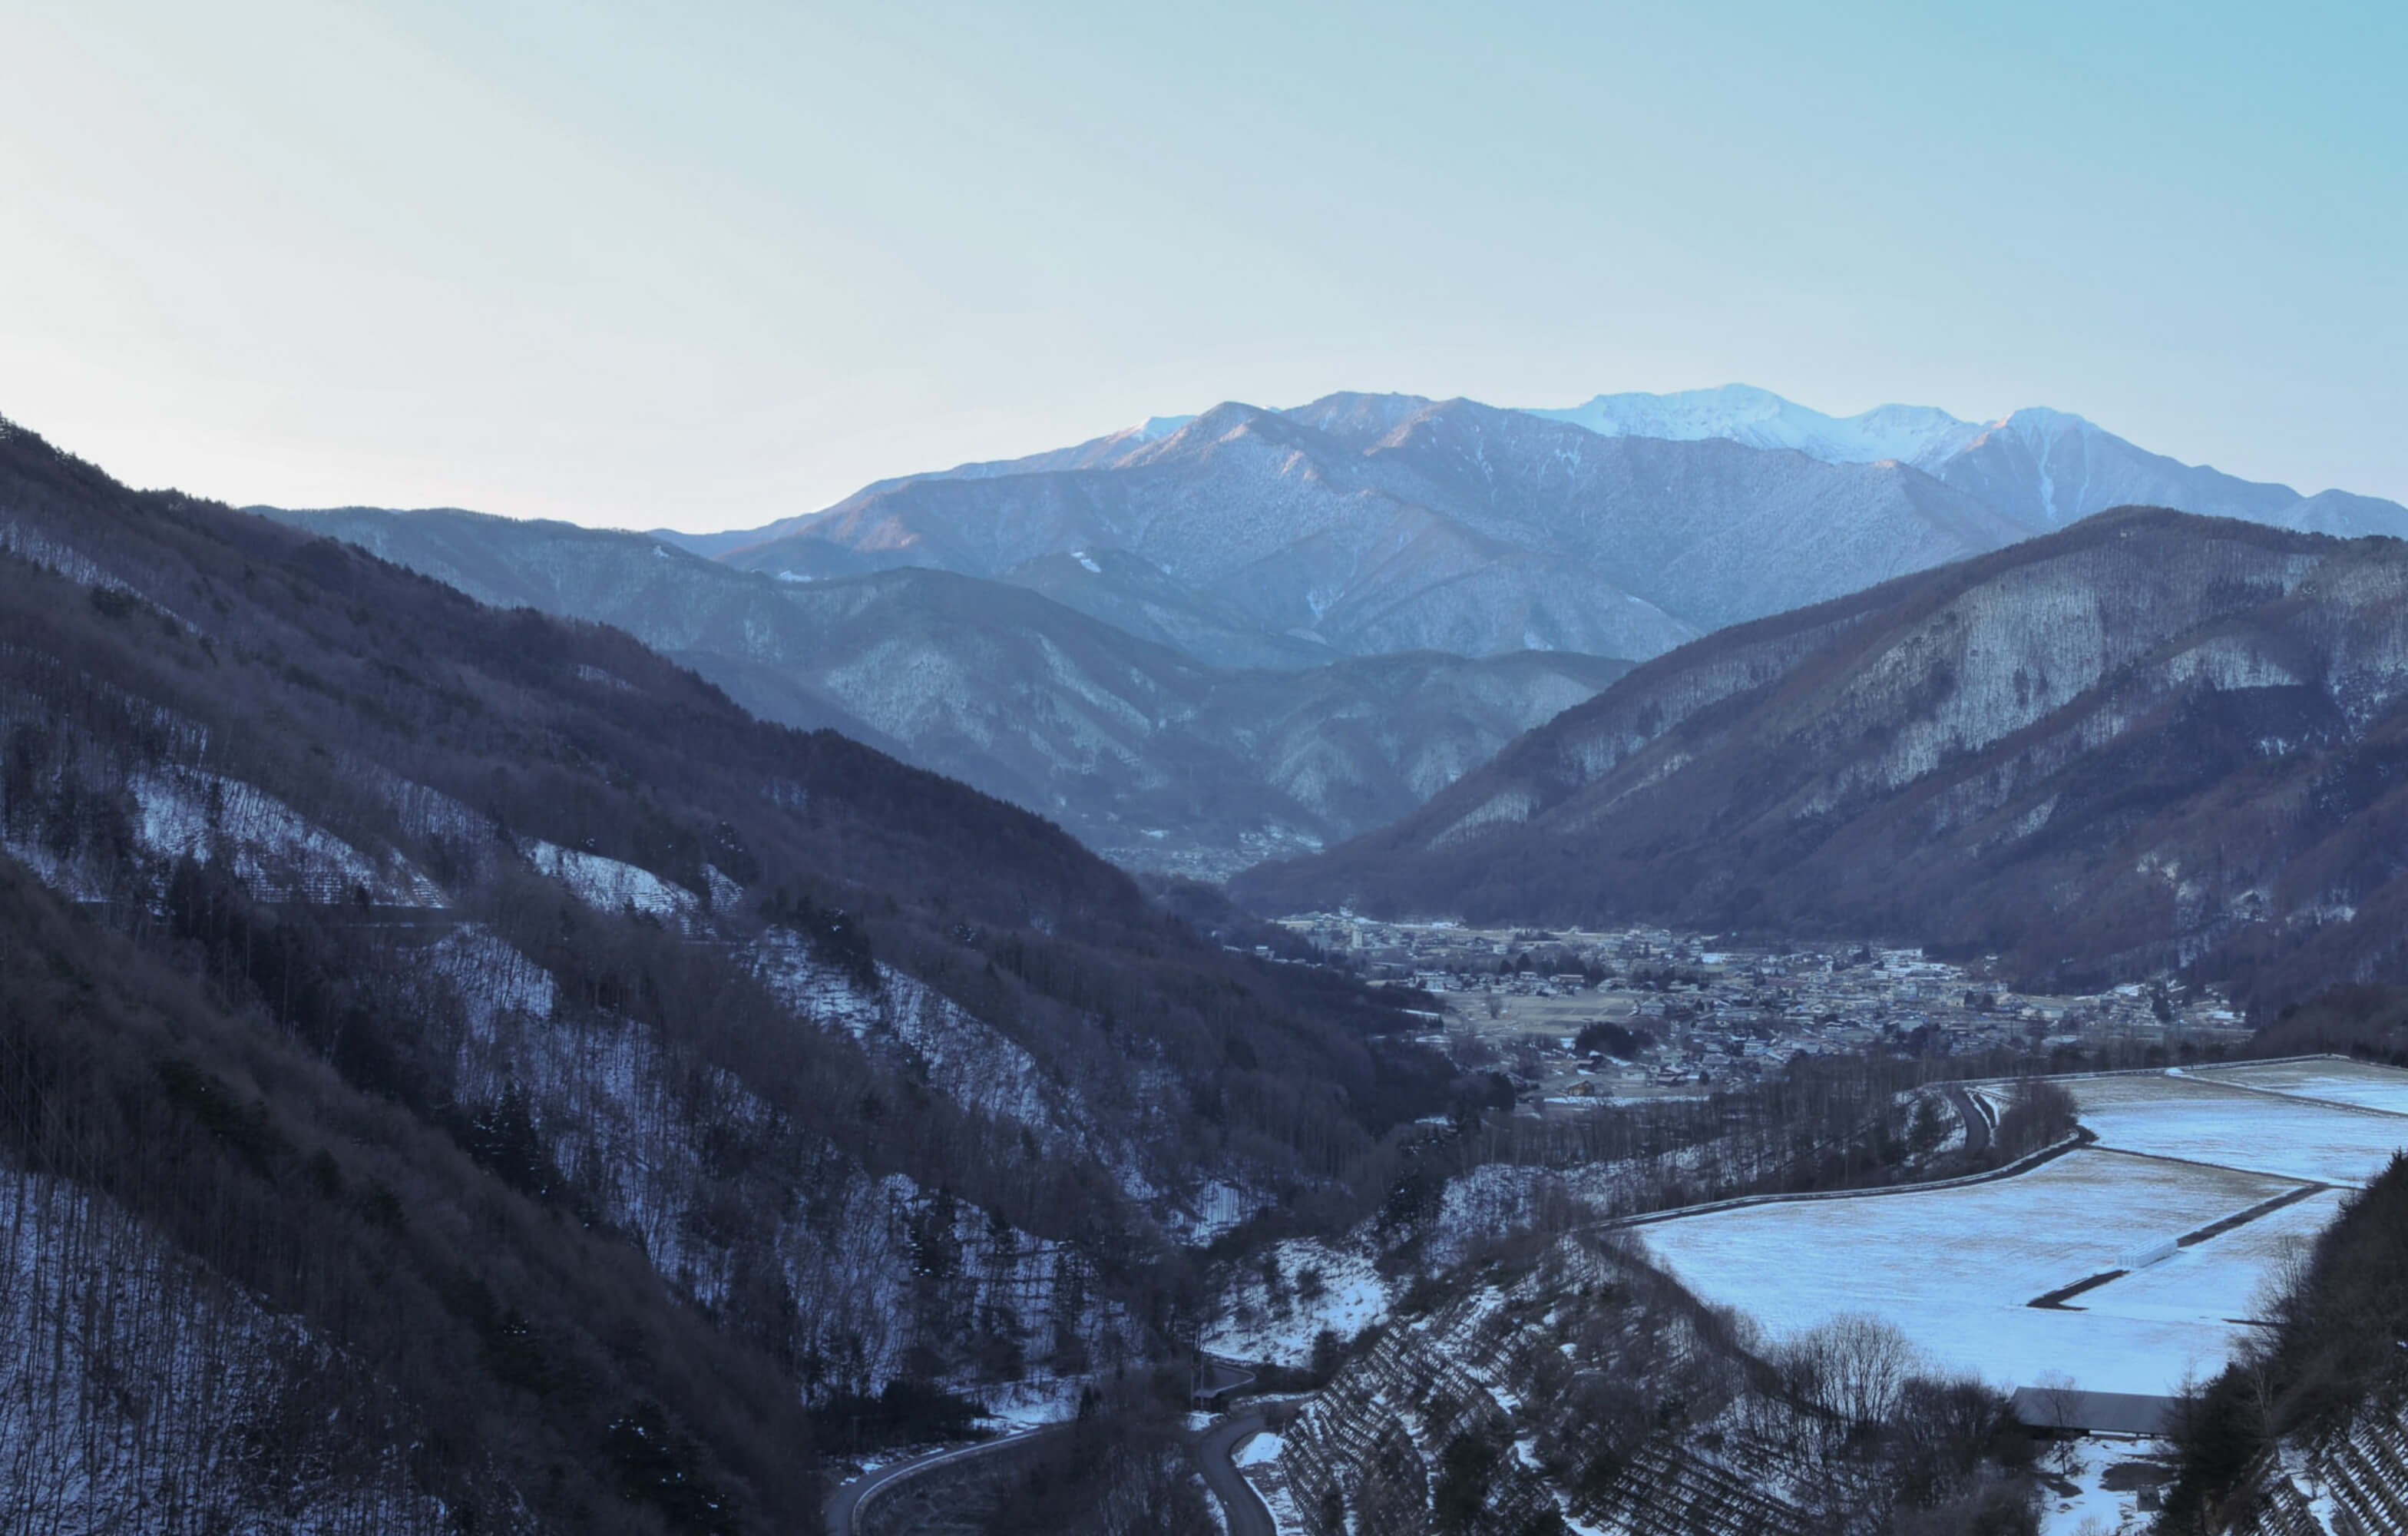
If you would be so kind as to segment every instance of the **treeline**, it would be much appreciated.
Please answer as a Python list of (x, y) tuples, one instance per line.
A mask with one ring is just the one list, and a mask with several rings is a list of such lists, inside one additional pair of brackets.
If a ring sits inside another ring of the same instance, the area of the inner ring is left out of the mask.
[(2303, 1002), (2286, 1006), (2258, 1029), (2251, 1042), (2253, 1054), (2267, 1056), (2331, 1053), (2394, 1066), (2408, 1066), (2408, 986), (2363, 983), (2336, 987)]
[(2364, 1414), (2397, 1420), (2408, 1397), (2408, 1156), (2398, 1156), (2366, 1189), (2349, 1198), (2305, 1258), (2278, 1278), (2267, 1314), (2272, 1333), (2245, 1342), (2236, 1360), (2185, 1403), (2177, 1429), (2178, 1474), (2165, 1500), (2158, 1529), (2184, 1536), (2243, 1529), (2257, 1511), (2265, 1462), (2285, 1443), (2312, 1444)]
[(2075, 1129), (2075, 1103), (2061, 1086), (2033, 1075), (2013, 1076), (2006, 1106), (1983, 1153), (1937, 1156), (1956, 1132), (1956, 1113), (1931, 1085), (2016, 1058), (1912, 1057), (1871, 1053), (1798, 1056), (1776, 1077), (1701, 1097), (1639, 1099), (1523, 1115), (1504, 1107), (1467, 1107), (1450, 1127), (1427, 1129), (1399, 1150), (1383, 1213), (1390, 1227), (1404, 1227), (1436, 1213), (1449, 1181), (1481, 1167), (1499, 1164), (1570, 1173), (1604, 1164), (1612, 1170), (1611, 1203), (1591, 1215), (1629, 1215), (1740, 1196), (1876, 1187), (1993, 1169), (2064, 1139)]

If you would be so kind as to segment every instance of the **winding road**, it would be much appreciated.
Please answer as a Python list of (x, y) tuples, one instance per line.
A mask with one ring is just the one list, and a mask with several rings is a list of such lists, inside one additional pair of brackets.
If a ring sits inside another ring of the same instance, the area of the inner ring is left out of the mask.
[(1961, 1084), (1942, 1084), (1942, 1089), (1961, 1119), (1966, 1130), (1966, 1151), (1970, 1156), (1978, 1156), (1987, 1152), (1992, 1137), (1992, 1124), (1982, 1104)]
[(1276, 1526), (1266, 1504), (1235, 1466), (1234, 1454), (1238, 1444), (1267, 1427), (1262, 1414), (1248, 1412), (1224, 1420), (1205, 1431), (1194, 1442), (1194, 1455), (1208, 1486), (1223, 1507), (1230, 1536), (1276, 1536)]
[(1023, 1445), (1038, 1438), (1063, 1430), (1067, 1426), (1050, 1425), (972, 1444), (936, 1451), (889, 1464), (835, 1489), (823, 1507), (827, 1536), (860, 1536), (864, 1508), (875, 1496), (891, 1486), (936, 1467)]
[[(1267, 1506), (1236, 1468), (1233, 1456), (1238, 1445), (1266, 1426), (1261, 1413), (1245, 1413), (1218, 1422), (1191, 1437), (1188, 1443), (1209, 1489), (1223, 1506), (1230, 1536), (1278, 1536)], [(1068, 1428), (1057, 1423), (976, 1443), (933, 1451), (887, 1465), (833, 1490), (824, 1507), (826, 1536), (862, 1536), (865, 1508), (883, 1491), (920, 1473), (966, 1459), (997, 1453)], [(1233, 1362), (1206, 1356), (1201, 1362), (1195, 1389), (1197, 1400), (1208, 1400), (1248, 1385), (1255, 1376)]]

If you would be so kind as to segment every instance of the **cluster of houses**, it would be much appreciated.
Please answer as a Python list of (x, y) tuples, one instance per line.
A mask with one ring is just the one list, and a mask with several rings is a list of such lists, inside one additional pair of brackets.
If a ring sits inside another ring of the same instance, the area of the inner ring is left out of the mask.
[(1378, 981), (1432, 993), (1444, 1018), (1445, 1042), (1459, 1059), (1494, 1060), (1533, 1098), (1571, 1099), (1700, 1091), (1780, 1072), (1797, 1054), (1890, 1050), (1957, 1055), (1992, 1049), (2095, 1051), (2106, 1043), (2198, 1050), (2237, 1046), (2248, 1031), (2219, 996), (2159, 984), (2131, 984), (2096, 995), (2039, 997), (2008, 992), (1983, 964), (1958, 965), (1873, 944), (1725, 946), (1713, 938), (1648, 927), (1602, 932), (1385, 922), (1338, 912), (1288, 918), (1285, 926), (1318, 950)]

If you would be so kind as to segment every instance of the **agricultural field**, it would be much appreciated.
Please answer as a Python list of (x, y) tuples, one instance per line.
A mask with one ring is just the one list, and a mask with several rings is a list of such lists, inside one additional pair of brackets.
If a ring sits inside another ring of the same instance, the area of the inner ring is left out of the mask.
[[(2380, 1172), (2394, 1153), (2408, 1144), (2408, 1115), (2250, 1089), (2193, 1075), (2137, 1074), (2067, 1080), (2083, 1124), (2097, 1134), (2102, 1146), (2160, 1157), (2186, 1159), (2329, 1184), (2362, 1185)], [(2408, 1073), (2392, 1072), (2408, 1090)]]
[(2408, 1072), (2366, 1063), (2330, 1058), (2192, 1069), (2191, 1074), (2202, 1080), (2305, 1098), (2408, 1115)]
[(2408, 1138), (2408, 1119), (2366, 1106), (2408, 1099), (2408, 1073), (2333, 1060), (2225, 1070), (2226, 1083), (2170, 1072), (2067, 1080), (2084, 1123), (2100, 1141), (2013, 1178), (1943, 1188), (1782, 1202), (1683, 1216), (1637, 1227), (1634, 1235), (1701, 1299), (1745, 1313), (1773, 1340), (1851, 1313), (1893, 1324), (1937, 1364), (2014, 1387), (2061, 1375), (2090, 1390), (2162, 1395), (2214, 1371), (2251, 1328), (2265, 1282), (2332, 1219), (2350, 1187), (2368, 1182)]
[(2177, 1249), (2172, 1255), (2073, 1299), (2071, 1303), (2100, 1314), (2148, 1320), (2198, 1323), (2246, 1322), (2263, 1318), (2259, 1290), (2292, 1254), (2300, 1253), (2337, 1214), (2347, 1190), (2322, 1190), (2199, 1244)]

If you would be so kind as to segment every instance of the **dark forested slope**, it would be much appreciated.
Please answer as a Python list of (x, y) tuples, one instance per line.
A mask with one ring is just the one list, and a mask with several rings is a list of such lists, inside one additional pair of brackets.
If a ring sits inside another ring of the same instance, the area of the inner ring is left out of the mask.
[(2136, 972), (2186, 964), (2236, 979), (2248, 998), (2280, 1001), (2339, 981), (2400, 975), (2408, 858), (2408, 545), (2383, 538), (2348, 541), (2151, 510), (2124, 510), (2015, 547), (1713, 636), (1637, 669), (1598, 697), (1531, 733), (1401, 824), (1320, 856), (1243, 876), (1240, 893), (1266, 910), (1333, 905), (1567, 923), (1646, 918), (1702, 927), (1878, 932), (2003, 956), (2023, 974)]
[[(0, 1363), (10, 1400), (50, 1404), (0, 1434), (0, 1474), (79, 1520), (117, 1507), (127, 1529), (214, 1529), (307, 1517), (323, 1529), (757, 1529), (808, 1523), (816, 1472), (806, 1414), (906, 1382), (973, 1393), (1092, 1373), (1175, 1346), (1195, 1303), (1180, 1252), (1280, 1201), (1347, 1203), (1381, 1181), (1383, 1128), (1442, 1103), (1444, 1072), (1387, 1033), (1407, 1021), (1328, 976), (1237, 959), (1152, 908), (1130, 881), (1041, 819), (837, 736), (765, 725), (619, 632), (479, 604), (344, 545), (170, 493), (132, 493), (18, 428), (0, 429), (0, 1203), (22, 1285), (0, 1298), (8, 1329), (43, 1344)], [(142, 1501), (162, 1483), (198, 1492), (167, 1513)], [(127, 1298), (84, 1285), (100, 1253)]]

